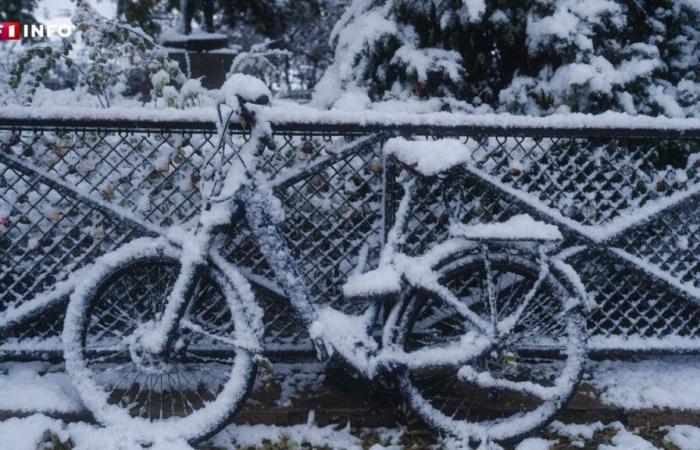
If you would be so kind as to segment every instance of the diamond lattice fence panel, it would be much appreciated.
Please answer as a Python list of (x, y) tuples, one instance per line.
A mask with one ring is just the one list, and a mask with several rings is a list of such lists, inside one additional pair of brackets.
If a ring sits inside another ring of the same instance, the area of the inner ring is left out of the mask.
[[(129, 221), (164, 227), (194, 223), (202, 200), (197, 184), (208, 177), (216, 162), (207, 158), (218, 143), (213, 132), (176, 129), (147, 130), (18, 128), (0, 132), (2, 150), (67, 183), (76, 191), (120, 208), (118, 214), (107, 214), (65, 191), (55, 189), (34, 174), (0, 165), (0, 258), (0, 310), (27, 301), (90, 260), (141, 234)], [(696, 140), (623, 138), (464, 136), (460, 137), (473, 152), (473, 166), (488, 174), (492, 181), (526, 194), (531, 207), (549, 208), (587, 229), (605, 230), (638, 216), (644, 209), (700, 183), (700, 145)], [(339, 288), (356, 265), (364, 246), (369, 250), (369, 264), (376, 262), (386, 222), (390, 221), (400, 190), (385, 173), (380, 143), (359, 148), (319, 170), (304, 173), (276, 189), (286, 213), (284, 233), (316, 300), (349, 311), (361, 311), (367, 304), (344, 301)], [(641, 268), (618, 261), (604, 248), (590, 248), (571, 261), (600, 306), (589, 318), (589, 328), (599, 336), (698, 337), (699, 306)], [(405, 252), (417, 255), (446, 238), (450, 222), (490, 223), (530, 211), (518, 200), (473, 177), (462, 167), (437, 177), (420, 177), (408, 224)], [(699, 246), (700, 210), (696, 196), (615, 237), (607, 246), (619, 248), (686, 284), (700, 289)], [(335, 153), (358, 136), (324, 127), (324, 131), (276, 132), (276, 149), (264, 152), (262, 166), (271, 177), (291, 174)], [(275, 293), (274, 285), (264, 281), (258, 292), (265, 306), (269, 345), (308, 347), (306, 334), (287, 302)], [(258, 280), (272, 278), (247, 226), (240, 222), (225, 243), (222, 253), (245, 268)], [(61, 308), (41, 322), (28, 323), (16, 338), (56, 335), (60, 327)], [(585, 244), (583, 238), (570, 233), (565, 244)], [(233, 139), (240, 146), (248, 137), (238, 133)]]

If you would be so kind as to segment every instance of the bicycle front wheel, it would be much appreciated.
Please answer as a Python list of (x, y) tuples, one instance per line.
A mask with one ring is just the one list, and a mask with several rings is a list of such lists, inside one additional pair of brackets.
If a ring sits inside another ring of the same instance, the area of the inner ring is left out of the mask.
[[(516, 255), (500, 251), (495, 253), (455, 255), (445, 264), (434, 268), (439, 277), (438, 283), (449, 290), (458, 301), (500, 332), (491, 349), (472, 360), (421, 368), (403, 368), (398, 371), (399, 385), (414, 411), (429, 425), (453, 437), (480, 442), (513, 442), (547, 425), (571, 399), (580, 382), (586, 359), (586, 329), (580, 306), (574, 300), (577, 296), (559, 274), (550, 272), (548, 266)], [(399, 301), (391, 344), (410, 352), (440, 351), (469, 333), (480, 333), (455, 306), (439, 296), (415, 285)], [(516, 314), (520, 306), (522, 314)]]
[[(134, 343), (140, 334), (153, 327), (163, 313), (167, 300), (180, 271), (179, 251), (160, 240), (140, 239), (98, 259), (86, 279), (81, 280), (70, 299), (66, 315), (63, 334), (66, 368), (84, 403), (99, 421), (106, 425), (124, 428), (145, 441), (153, 441), (159, 437), (180, 438), (195, 443), (217, 433), (240, 408), (252, 387), (256, 371), (253, 355), (247, 348), (254, 348), (259, 324), (252, 324), (241, 303), (240, 290), (250, 286), (235, 286), (218, 268), (210, 266), (196, 276), (186, 312), (179, 326), (178, 339), (166, 357), (155, 357), (139, 351)], [(246, 341), (250, 346), (235, 345)]]

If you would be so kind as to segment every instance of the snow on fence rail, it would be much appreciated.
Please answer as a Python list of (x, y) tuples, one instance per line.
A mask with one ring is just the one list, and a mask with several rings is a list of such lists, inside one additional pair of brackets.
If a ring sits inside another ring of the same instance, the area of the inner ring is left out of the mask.
[[(368, 111), (354, 112), (334, 110), (324, 111), (300, 105), (285, 105), (268, 108), (257, 108), (260, 115), (273, 124), (280, 130), (317, 132), (325, 128), (338, 131), (365, 132), (390, 129), (402, 129), (425, 132), (435, 128), (453, 133), (473, 133), (477, 132), (509, 135), (543, 133), (550, 136), (561, 134), (569, 136), (637, 136), (644, 135), (673, 137), (677, 136), (700, 137), (700, 119), (688, 119), (644, 116), (633, 116), (622, 113), (610, 112), (596, 115), (580, 113), (542, 117), (519, 116), (510, 114), (483, 114), (473, 115), (445, 112), (421, 114), (394, 112)], [(108, 110), (83, 107), (49, 107), (45, 108), (25, 107), (5, 107), (0, 113), (0, 119), (5, 126), (16, 124), (22, 126), (117, 127), (131, 129), (180, 128), (210, 130), (215, 130), (216, 113), (213, 108), (198, 107), (187, 110), (154, 110), (143, 108), (112, 108)]]
[[(458, 138), (472, 150), (472, 160), (463, 167), (418, 180), (418, 200), (411, 215), (407, 252), (418, 254), (446, 237), (451, 223), (499, 222), (526, 212), (561, 226), (568, 244), (582, 247), (570, 260), (601, 307), (588, 317), (594, 347), (606, 349), (700, 350), (700, 300), (691, 295), (700, 288), (700, 196), (700, 120), (636, 118), (618, 114), (558, 116), (547, 118), (521, 118), (503, 115), (478, 116), (319, 112), (300, 107), (278, 107), (259, 111), (273, 126), (277, 148), (264, 153), (264, 165), (269, 174), (287, 180), (277, 188), (287, 213), (284, 232), (318, 300), (346, 310), (360, 310), (365, 304), (344, 302), (340, 288), (368, 245), (370, 263), (375, 260), (399, 190), (394, 180), (398, 167), (384, 157), (381, 142), (332, 160), (337, 150), (348, 140), (382, 131), (417, 139)], [(43, 111), (12, 107), (0, 116), (0, 315), (36, 297), (96, 256), (138, 236), (195, 220), (199, 205), (198, 181), (210, 168), (205, 156), (216, 144), (213, 110), (181, 112), (65, 110)], [(225, 255), (246, 268), (266, 306), (268, 349), (309, 349), (307, 336), (271, 281), (268, 271), (245, 226), (240, 226), (222, 248)], [(16, 357), (21, 351), (56, 350), (65, 297), (40, 309), (41, 317), (0, 333), (0, 354)], [(612, 224), (625, 231), (593, 244), (581, 230), (604, 230)], [(306, 173), (303, 168), (330, 156), (330, 162)], [(247, 137), (245, 130), (234, 129), (234, 140), (241, 144)]]

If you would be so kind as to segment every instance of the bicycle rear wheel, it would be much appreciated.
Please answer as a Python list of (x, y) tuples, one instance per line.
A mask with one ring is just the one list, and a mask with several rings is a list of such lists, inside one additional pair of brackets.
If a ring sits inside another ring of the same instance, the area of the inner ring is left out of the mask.
[(71, 297), (66, 316), (63, 336), (67, 371), (77, 388), (84, 403), (102, 424), (128, 428), (129, 432), (149, 442), (162, 436), (170, 438), (177, 437), (192, 442), (200, 441), (218, 432), (240, 408), (252, 387), (256, 371), (252, 352), (235, 344), (246, 341), (253, 348), (258, 325), (252, 323), (241, 305), (239, 290), (249, 286), (235, 286), (215, 267), (209, 266), (193, 280), (194, 286), (187, 311), (180, 324), (179, 338), (166, 357), (154, 357), (140, 351), (134, 343), (140, 334), (151, 328), (163, 313), (166, 302), (180, 271), (179, 251), (158, 240), (143, 239), (133, 242), (120, 249), (97, 260), (89, 278), (81, 281)]
[[(506, 323), (524, 299), (530, 298), (528, 306), (509, 332), (499, 336), (492, 350), (465, 364), (455, 364), (416, 369), (403, 368), (398, 371), (399, 385), (411, 406), (426, 423), (454, 437), (484, 442), (511, 442), (522, 438), (548, 424), (571, 399), (580, 382), (586, 359), (586, 339), (585, 322), (579, 306), (569, 300), (577, 297), (559, 277), (542, 264), (508, 253), (454, 255), (447, 263), (433, 269), (439, 274), (439, 283), (450, 290), (461, 302), (485, 321), (507, 330)], [(409, 352), (432, 349), (437, 351), (475, 330), (454, 307), (435, 294), (415, 285), (410, 291), (404, 293), (397, 306), (397, 321), (390, 334), (390, 343)]]

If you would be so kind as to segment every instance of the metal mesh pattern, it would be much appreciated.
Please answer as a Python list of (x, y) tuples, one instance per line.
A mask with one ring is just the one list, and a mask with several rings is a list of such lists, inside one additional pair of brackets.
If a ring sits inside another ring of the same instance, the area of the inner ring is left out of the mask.
[[(108, 213), (53, 185), (38, 175), (0, 164), (0, 311), (30, 299), (90, 260), (142, 233), (131, 225), (136, 221), (164, 227), (195, 220), (201, 199), (197, 186), (210, 168), (205, 158), (217, 144), (213, 130), (194, 130), (159, 127), (133, 130), (101, 127), (49, 128), (10, 126), (0, 133), (1, 150), (71, 185), (75, 191), (121, 208), (117, 213)], [(546, 130), (521, 137), (470, 135), (446, 129), (433, 131), (431, 138), (456, 135), (474, 151), (472, 164), (500, 182), (529, 195), (531, 203), (551, 208), (582, 225), (604, 227), (635, 214), (644, 207), (700, 183), (699, 142), (692, 139), (596, 137), (546, 137)], [(386, 174), (379, 144), (348, 154), (320, 170), (311, 171), (276, 189), (286, 212), (284, 233), (316, 300), (349, 311), (363, 310), (366, 304), (345, 302), (339, 288), (356, 265), (363, 246), (369, 247), (369, 264), (374, 262), (400, 192), (391, 174)], [(601, 336), (699, 337), (699, 307), (690, 299), (639, 268), (618, 261), (602, 248), (591, 248), (571, 261), (601, 307), (589, 318), (589, 329)], [(467, 175), (461, 167), (435, 177), (420, 177), (409, 223), (405, 252), (418, 255), (446, 237), (451, 222), (482, 223), (501, 221), (529, 210), (519, 200)], [(699, 261), (700, 207), (697, 195), (617, 237), (610, 245), (621, 248), (684, 283), (700, 288)], [(311, 131), (287, 127), (275, 133), (276, 149), (266, 151), (262, 165), (269, 176), (284, 175), (337, 152), (340, 147), (363, 134), (326, 126)], [(285, 300), (274, 294), (273, 284), (261, 283), (269, 288), (258, 290), (265, 307), (268, 340), (281, 346), (306, 345), (305, 333)], [(271, 277), (248, 226), (241, 222), (223, 248), (225, 255), (261, 278)], [(56, 335), (60, 324), (60, 310), (53, 322), (30, 321), (15, 337)], [(567, 244), (583, 243), (578, 235), (567, 236)], [(233, 139), (241, 144), (248, 136), (239, 132)]]
[[(643, 206), (660, 200), (700, 182), (698, 158), (700, 147), (695, 141), (631, 140), (614, 139), (598, 144), (580, 139), (544, 138), (491, 138), (485, 139), (465, 138), (464, 142), (474, 148), (474, 164), (501, 182), (529, 194), (531, 201), (554, 209), (584, 225), (599, 225), (602, 229), (616, 219), (635, 214)], [(700, 310), (695, 299), (674, 291), (639, 267), (623, 264), (603, 249), (591, 249), (570, 261), (600, 307), (589, 317), (588, 327), (592, 334), (602, 336), (638, 336), (648, 338), (680, 337), (700, 338)], [(447, 237), (449, 224), (455, 222), (472, 224), (498, 222), (529, 211), (511, 196), (488, 187), (476, 179), (464, 176), (464, 170), (460, 168), (444, 176), (423, 178), (417, 191), (406, 253), (419, 254)], [(609, 246), (619, 247), (683, 283), (689, 283), (696, 287), (700, 286), (700, 270), (698, 233), (700, 226), (700, 199), (695, 196), (613, 239)], [(572, 245), (583, 243), (583, 238), (573, 235), (565, 243)]]
[(688, 159), (692, 152), (697, 152), (697, 147), (690, 143), (634, 139), (516, 138), (489, 137), (478, 141), (466, 141), (475, 147), (474, 158), (477, 165), (517, 189), (531, 193), (545, 205), (553, 208), (584, 225), (601, 225), (617, 217), (626, 215), (651, 201), (678, 191), (686, 186), (697, 182), (700, 174), (696, 168), (688, 165)]
[(693, 197), (681, 207), (672, 209), (662, 216), (637, 229), (624, 233), (615, 244), (632, 254), (676, 276), (681, 282), (693, 284), (696, 288), (700, 288), (700, 261), (698, 257), (700, 251), (700, 198)]
[(589, 251), (576, 257), (573, 263), (574, 268), (578, 271), (588, 291), (594, 295), (600, 307), (594, 311), (589, 320), (589, 328), (592, 333), (603, 336), (638, 336), (650, 338), (662, 338), (672, 336), (680, 336), (690, 338), (700, 338), (700, 308), (686, 298), (669, 290), (667, 285), (653, 279), (642, 271), (622, 265), (603, 253), (596, 251)]
[[(3, 151), (23, 157), (48, 175), (63, 180), (82, 193), (107, 201), (132, 214), (138, 219), (164, 226), (183, 222), (198, 213), (199, 193), (195, 186), (198, 168), (197, 161), (206, 146), (210, 144), (210, 135), (131, 133), (95, 130), (88, 131), (76, 130), (34, 130), (30, 132), (5, 132), (2, 137)], [(95, 256), (114, 248), (130, 236), (131, 230), (119, 224), (119, 217), (104, 214), (82, 203), (71, 194), (42, 183), (42, 178), (0, 165), (1, 215), (5, 223), (3, 237), (3, 263), (0, 269), (0, 288), (7, 296), (0, 309), (16, 301), (37, 294)]]

